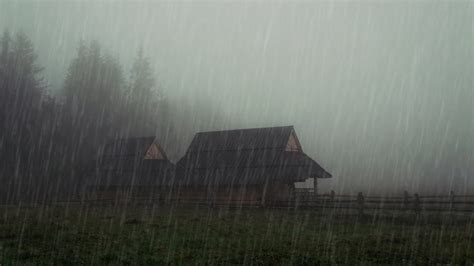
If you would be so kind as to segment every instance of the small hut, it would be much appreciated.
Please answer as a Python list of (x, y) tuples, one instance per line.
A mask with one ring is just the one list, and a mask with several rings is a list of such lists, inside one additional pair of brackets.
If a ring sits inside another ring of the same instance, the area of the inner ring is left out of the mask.
[(157, 142), (155, 137), (144, 137), (140, 138), (129, 138), (112, 140), (105, 145), (100, 153), (98, 171), (93, 181), (89, 184), (89, 188), (92, 192), (93, 198), (98, 199), (115, 199), (113, 200), (125, 199), (148, 198), (149, 199), (158, 197), (161, 188), (166, 185), (173, 173), (174, 165), (169, 161), (165, 152)]
[(230, 130), (224, 131), (202, 132), (196, 134), (183, 158), (178, 161), (176, 168), (175, 193), (180, 200), (210, 200), (214, 202), (236, 202), (254, 204), (265, 204), (270, 201), (289, 200), (293, 195), (295, 182), (303, 182), (309, 178), (328, 178), (332, 176), (316, 162), (304, 153), (293, 126)]

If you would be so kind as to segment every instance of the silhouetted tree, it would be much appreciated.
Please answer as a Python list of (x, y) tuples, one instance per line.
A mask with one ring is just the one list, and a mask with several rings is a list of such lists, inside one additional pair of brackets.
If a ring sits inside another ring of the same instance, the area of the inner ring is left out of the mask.
[[(0, 78), (0, 103), (1, 109), (0, 114), (1, 120), (1, 133), (6, 145), (12, 148), (19, 145), (32, 145), (32, 139), (34, 135), (34, 130), (38, 125), (36, 120), (39, 110), (44, 87), (40, 73), (43, 69), (37, 65), (37, 57), (32, 44), (28, 37), (22, 33), (17, 34), (14, 40), (11, 40), (7, 31), (2, 37), (1, 46), (1, 54), (0, 67), (1, 71)], [(15, 149), (15, 155), (21, 157), (21, 149)]]
[(63, 92), (65, 97), (63, 124), (62, 139), (67, 148), (68, 166), (65, 168), (70, 170), (72, 181), (88, 173), (94, 165), (93, 160), (98, 149), (108, 138), (112, 138), (118, 135), (121, 129), (120, 116), (120, 111), (123, 111), (122, 102), (125, 83), (120, 65), (114, 57), (101, 51), (100, 45), (94, 41), (90, 45), (80, 44), (76, 56), (71, 63), (64, 84)]
[(161, 97), (157, 87), (157, 84), (153, 76), (153, 72), (148, 58), (144, 56), (142, 48), (140, 49), (131, 69), (128, 90), (126, 96), (127, 105), (126, 106), (129, 111), (128, 123), (129, 129), (129, 134), (136, 135), (150, 135), (154, 134), (160, 121), (159, 120), (159, 109)]
[(10, 88), (7, 87), (9, 81), (7, 78), (9, 75), (8, 71), (9, 69), (8, 65), (11, 63), (10, 48), (12, 40), (8, 31), (5, 31), (2, 36), (0, 40), (0, 101), (0, 140), (4, 141), (6, 125), (7, 107), (7, 101), (9, 98), (10, 92)]
[(144, 51), (140, 48), (131, 69), (130, 74), (128, 89), (126, 93), (126, 103), (125, 107), (127, 111), (125, 114), (127, 129), (126, 134), (133, 136), (156, 136), (162, 145), (167, 149), (174, 150), (179, 142), (176, 134), (176, 124), (173, 120), (174, 114), (169, 102), (163, 94), (154, 74), (149, 58), (144, 55)]
[(17, 197), (20, 193), (20, 189), (26, 185), (37, 184), (39, 179), (31, 177), (40, 170), (41, 166), (38, 162), (40, 148), (37, 141), (41, 137), (38, 133), (42, 125), (40, 120), (42, 96), (44, 91), (44, 83), (40, 74), (42, 69), (37, 63), (37, 57), (32, 43), (24, 33), (18, 33), (13, 40), (6, 31), (1, 38), (0, 61), (0, 163), (1, 170), (0, 175), (9, 179), (3, 181), (5, 186), (15, 186)]

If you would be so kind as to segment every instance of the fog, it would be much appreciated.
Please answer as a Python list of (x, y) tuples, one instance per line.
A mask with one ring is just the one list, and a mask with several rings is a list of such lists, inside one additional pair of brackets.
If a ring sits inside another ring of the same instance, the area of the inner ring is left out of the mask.
[[(164, 94), (178, 107), (183, 102), (200, 103), (221, 118), (217, 124), (202, 126), (201, 130), (294, 125), (304, 151), (333, 175), (332, 180), (319, 180), (319, 190), (323, 192), (333, 189), (337, 192), (357, 191), (398, 193), (404, 190), (430, 193), (454, 191), (461, 193), (474, 193), (474, 41), (474, 5), (472, 1), (395, 1), (375, 3), (371, 1), (283, 2), (218, 2), (70, 1), (0, 1), (0, 30), (24, 31), (33, 40), (50, 91), (54, 94), (62, 85), (66, 71), (81, 40), (97, 40), (120, 58), (121, 63), (130, 64), (140, 46), (151, 59), (157, 79)], [(191, 138), (194, 132), (179, 132)]]

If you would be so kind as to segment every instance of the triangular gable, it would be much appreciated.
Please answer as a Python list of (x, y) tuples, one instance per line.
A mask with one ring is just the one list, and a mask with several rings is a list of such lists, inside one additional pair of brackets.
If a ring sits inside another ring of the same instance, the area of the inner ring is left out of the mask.
[(163, 150), (161, 148), (157, 143), (153, 142), (147, 150), (145, 154), (144, 159), (150, 160), (154, 159), (155, 160), (163, 160), (167, 159), (167, 157)]
[(286, 146), (285, 151), (298, 152), (302, 152), (302, 148), (296, 135), (294, 131), (292, 131), (290, 135)]

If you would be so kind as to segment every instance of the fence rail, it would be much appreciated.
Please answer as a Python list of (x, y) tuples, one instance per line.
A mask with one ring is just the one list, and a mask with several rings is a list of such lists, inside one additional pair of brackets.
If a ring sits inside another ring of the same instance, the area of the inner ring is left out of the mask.
[(264, 202), (260, 200), (245, 200), (247, 199), (233, 200), (213, 199), (209, 197), (181, 199), (163, 195), (155, 195), (147, 197), (141, 197), (137, 196), (128, 198), (112, 199), (81, 199), (62, 201), (53, 201), (46, 203), (53, 205), (79, 204), (106, 205), (119, 205), (125, 203), (141, 204), (145, 205), (152, 204), (171, 204), (194, 205), (205, 205), (219, 207), (241, 207), (289, 208), (299, 208), (320, 210), (333, 209), (342, 209), (355, 210), (361, 214), (367, 211), (377, 211), (381, 210), (394, 211), (399, 211), (419, 213), (425, 211), (474, 213), (474, 195), (458, 195), (452, 192), (448, 195), (420, 195), (417, 193), (411, 194), (406, 192), (401, 196), (366, 196), (361, 192), (356, 195), (338, 195), (333, 191), (328, 194), (318, 194), (308, 191), (296, 191), (291, 198), (283, 200), (268, 200)]
[(417, 193), (410, 195), (406, 190), (402, 196), (365, 196), (361, 191), (356, 195), (338, 195), (332, 190), (330, 194), (314, 195), (304, 192), (299, 192), (295, 194), (295, 205), (298, 207), (309, 207), (329, 209), (333, 208), (338, 209), (355, 209), (362, 214), (366, 211), (373, 210), (387, 210), (410, 211), (417, 213), (424, 211), (468, 212), (474, 212), (474, 195), (457, 195), (452, 191), (447, 195), (426, 195), (422, 196)]
[[(300, 190), (295, 192), (291, 198), (283, 200), (268, 200), (264, 202), (260, 200), (244, 200), (246, 199), (235, 200), (213, 199), (209, 197), (180, 199), (171, 197), (153, 198), (133, 198), (128, 200), (138, 204), (142, 203), (145, 204), (151, 203), (168, 204), (201, 205), (235, 207), (296, 208), (300, 208), (320, 210), (331, 209), (344, 209), (355, 210), (361, 214), (367, 211), (376, 211), (380, 210), (395, 211), (409, 211), (417, 213), (424, 211), (453, 212), (474, 213), (474, 195), (456, 195), (453, 191), (448, 195), (428, 195), (422, 196), (417, 193), (411, 194), (407, 192), (400, 196), (367, 196), (360, 192), (356, 195), (338, 195), (333, 191), (329, 194), (323, 194), (319, 195), (309, 191), (302, 191)], [(113, 200), (91, 200), (85, 202), (95, 204), (118, 204)]]

